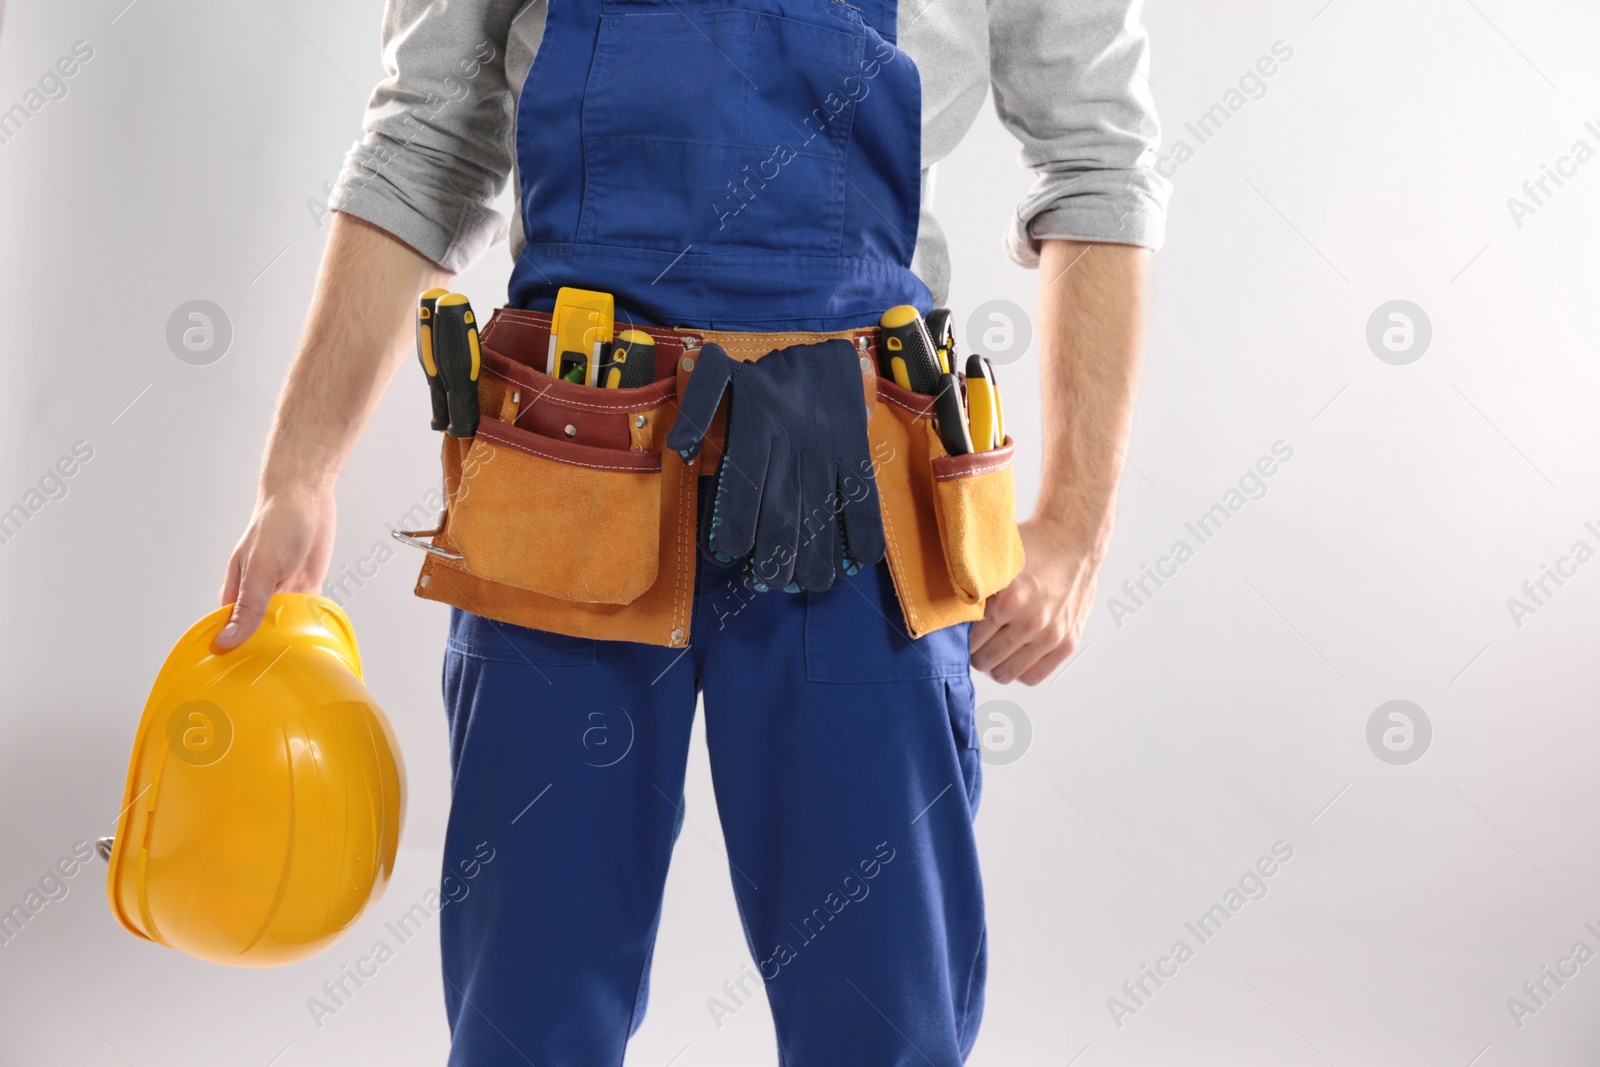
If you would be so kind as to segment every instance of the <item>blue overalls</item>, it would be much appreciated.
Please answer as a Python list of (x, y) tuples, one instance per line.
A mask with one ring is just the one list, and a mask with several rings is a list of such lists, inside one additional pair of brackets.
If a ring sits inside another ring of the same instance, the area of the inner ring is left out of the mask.
[[(670, 852), (686, 816), (682, 788), (696, 699), (703, 696), (709, 752), (732, 882), (748, 946), (771, 1008), (784, 1067), (955, 1067), (973, 1046), (982, 1009), (986, 954), (982, 896), (972, 822), (981, 785), (965, 624), (909, 640), (885, 564), (866, 569), (821, 593), (751, 592), (739, 569), (700, 560), (689, 648), (563, 637), (454, 611), (444, 670), (453, 788), (444, 873), (475, 876), (440, 915), (445, 988), (455, 1067), (621, 1065), (627, 1040), (641, 1023)], [(550, 0), (545, 36), (521, 96), (516, 140), (527, 245), (510, 282), (513, 305), (548, 311), (560, 285), (610, 290), (625, 313), (653, 324), (768, 331), (833, 330), (872, 324), (886, 307), (908, 302), (928, 311), (929, 291), (909, 270), (919, 211), (920, 80), (909, 58), (895, 47), (896, 0)], [(710, 1015), (740, 1009), (757, 990), (746, 974), (730, 974), (735, 991), (705, 990)]]

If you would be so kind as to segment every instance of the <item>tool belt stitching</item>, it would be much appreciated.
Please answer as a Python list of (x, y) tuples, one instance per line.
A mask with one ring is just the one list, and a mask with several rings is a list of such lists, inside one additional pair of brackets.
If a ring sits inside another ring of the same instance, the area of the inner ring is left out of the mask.
[[(650, 401), (642, 404), (638, 399), (615, 404), (607, 404), (562, 396), (554, 399), (560, 406), (604, 413), (627, 413), (635, 411), (643, 411), (666, 401), (665, 394), (660, 401)], [(485, 373), (516, 388), (534, 388), (520, 380), (490, 368), (485, 368)], [(550, 383), (541, 383), (536, 387), (540, 391), (531, 399), (535, 400), (547, 395), (551, 395)]]
[[(899, 543), (895, 533), (888, 509), (884, 509), (881, 516), (892, 574), (904, 573), (904, 565)], [(915, 607), (908, 599), (900, 598), (901, 605), (911, 629), (916, 630), (918, 626)]]
[(688, 621), (686, 605), (692, 604), (692, 590), (693, 578), (691, 569), (694, 564), (693, 525), (693, 504), (692, 495), (696, 490), (697, 483), (686, 467), (679, 473), (679, 541), (677, 567), (677, 581), (674, 593), (673, 620), (673, 630), (687, 637)]
[[(787, 341), (795, 343), (817, 343), (818, 333), (769, 333), (753, 331), (727, 331), (730, 335), (759, 333), (761, 341)], [(876, 333), (874, 328), (861, 328), (851, 331), (830, 331), (830, 333), (844, 334), (848, 333), (854, 336)], [(695, 335), (710, 335), (709, 339), (721, 344), (726, 348), (727, 344), (716, 336), (720, 331), (695, 331)], [(789, 347), (781, 344), (774, 344), (774, 348)], [(758, 343), (753, 341), (746, 343)]]
[(759, 357), (772, 350), (762, 345), (743, 345), (732, 343), (721, 344), (725, 351), (736, 357), (743, 356)]
[(878, 393), (878, 399), (895, 405), (907, 411), (920, 418), (930, 414), (930, 409), (910, 404), (881, 390)]
[(547, 452), (491, 433), (483, 434), (492, 440), (495, 446), (506, 447), (531, 455), (567, 465), (603, 470), (654, 473), (658, 468), (654, 466), (646, 466), (625, 463), (607, 464), (581, 462), (552, 452)]
[(480, 345), (486, 346), (499, 327), (502, 314), (498, 313), (491, 315), (489, 321), (482, 326), (480, 332)]
[(818, 334), (794, 333), (772, 333), (746, 334), (743, 339), (723, 338), (711, 334), (701, 340), (718, 344), (728, 351), (759, 352), (763, 355), (798, 344), (817, 344), (825, 339), (836, 341), (849, 341), (859, 335), (859, 331), (849, 336), (823, 336), (818, 339)]
[(946, 473), (935, 473), (935, 479), (941, 481), (958, 479), (1002, 469), (1011, 462), (1011, 456), (1007, 456), (999, 462), (979, 463), (973, 463), (960, 470)]

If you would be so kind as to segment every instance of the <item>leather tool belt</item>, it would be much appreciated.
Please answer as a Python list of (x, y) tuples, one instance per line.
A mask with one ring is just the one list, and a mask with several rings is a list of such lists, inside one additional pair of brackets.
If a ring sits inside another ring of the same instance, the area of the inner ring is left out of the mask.
[(656, 341), (656, 381), (640, 388), (597, 388), (554, 379), (544, 372), (550, 315), (502, 307), (481, 331), (482, 368), (479, 380), (481, 419), (475, 438), (444, 437), (442, 456), (446, 509), (437, 529), (399, 535), (427, 550), (415, 593), (494, 620), (574, 636), (684, 647), (689, 643), (695, 578), (699, 475), (712, 473), (720, 458), (726, 407), (717, 415), (699, 457), (687, 463), (664, 445), (700, 345), (715, 341), (736, 359), (753, 360), (779, 348), (837, 338), (851, 339), (862, 356), (863, 387), (891, 575), (911, 638), (983, 615), (985, 598), (1002, 589), (1022, 567), (1022, 547), (1015, 520), (1011, 440), (992, 450), (950, 457), (933, 426), (933, 400), (877, 376), (876, 327), (832, 333), (749, 333), (643, 327)]

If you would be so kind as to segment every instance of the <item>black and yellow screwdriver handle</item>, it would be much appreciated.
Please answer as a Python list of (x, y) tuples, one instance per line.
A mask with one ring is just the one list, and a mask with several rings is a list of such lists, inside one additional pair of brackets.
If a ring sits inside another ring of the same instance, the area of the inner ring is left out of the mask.
[(948, 373), (940, 376), (934, 404), (936, 426), (942, 443), (950, 456), (966, 455), (972, 452), (986, 450), (981, 447), (976, 448), (969, 429), (968, 414), (963, 398), (960, 379), (954, 374)]
[(481, 367), (481, 350), (475, 318), (468, 300), (464, 295), (452, 293), (439, 298), (435, 306), (433, 330), (433, 347), (434, 357), (446, 389), (449, 416), (446, 431), (449, 436), (463, 438), (475, 436), (480, 416), (477, 384)]
[(889, 309), (880, 317), (880, 372), (903, 387), (925, 395), (935, 395), (938, 391), (941, 372), (935, 348), (917, 308), (910, 305), (901, 305)]
[(953, 314), (950, 308), (934, 308), (924, 321), (942, 373), (953, 373), (958, 371), (956, 342), (954, 333)]
[(601, 385), (606, 388), (633, 388), (651, 385), (655, 379), (655, 343), (651, 335), (641, 330), (629, 329), (621, 332), (611, 347), (608, 361), (605, 365)]
[(446, 430), (449, 421), (448, 403), (445, 385), (439, 372), (433, 349), (433, 323), (438, 299), (448, 295), (447, 289), (435, 288), (423, 292), (419, 299), (417, 327), (417, 340), (418, 356), (426, 375), (430, 389), (432, 408), (431, 428), (436, 431)]

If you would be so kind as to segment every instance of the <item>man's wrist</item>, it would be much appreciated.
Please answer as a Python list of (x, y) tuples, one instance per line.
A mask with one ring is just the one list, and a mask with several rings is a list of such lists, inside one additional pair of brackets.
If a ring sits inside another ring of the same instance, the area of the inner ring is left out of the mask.
[(1057, 542), (1071, 545), (1098, 560), (1106, 554), (1112, 530), (1114, 515), (1114, 490), (1107, 494), (1094, 494), (1093, 498), (1074, 494), (1057, 494), (1040, 497), (1029, 522), (1050, 532)]
[(331, 492), (347, 453), (355, 435), (354, 420), (342, 411), (312, 408), (304, 396), (291, 389), (284, 398), (269, 440), (260, 476), (262, 496), (314, 496)]
[(289, 455), (272, 451), (263, 465), (259, 481), (259, 496), (264, 500), (279, 498), (293, 498), (308, 499), (322, 497), (331, 493), (338, 476), (339, 466), (327, 457), (316, 453), (308, 444), (301, 442), (305, 447), (293, 450), (297, 454)]

